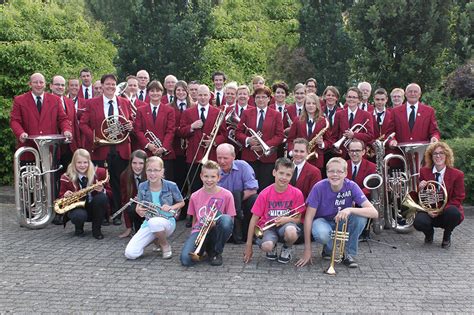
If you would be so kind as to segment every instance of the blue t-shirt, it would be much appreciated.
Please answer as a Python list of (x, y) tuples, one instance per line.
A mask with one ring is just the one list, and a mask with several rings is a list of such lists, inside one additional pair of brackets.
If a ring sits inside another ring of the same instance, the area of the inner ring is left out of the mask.
[(336, 192), (332, 191), (331, 186), (328, 179), (325, 179), (315, 184), (312, 189), (307, 199), (307, 204), (308, 206), (316, 209), (316, 213), (315, 218), (324, 218), (331, 221), (339, 211), (349, 207), (353, 207), (353, 204), (360, 205), (368, 199), (356, 183), (346, 178), (340, 191)]

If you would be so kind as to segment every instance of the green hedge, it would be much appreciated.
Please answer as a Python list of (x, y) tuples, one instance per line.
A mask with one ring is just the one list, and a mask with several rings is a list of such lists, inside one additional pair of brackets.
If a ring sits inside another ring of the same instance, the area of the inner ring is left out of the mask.
[(473, 160), (474, 152), (474, 137), (472, 136), (468, 138), (458, 138), (447, 140), (446, 141), (454, 151), (455, 161), (455, 167), (463, 171), (465, 178), (465, 189), (466, 193), (465, 204), (474, 205), (474, 158)]

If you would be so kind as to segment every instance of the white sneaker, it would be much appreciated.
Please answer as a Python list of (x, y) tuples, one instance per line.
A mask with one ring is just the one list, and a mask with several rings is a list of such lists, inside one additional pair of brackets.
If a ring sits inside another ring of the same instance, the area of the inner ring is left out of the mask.
[(168, 248), (163, 248), (162, 254), (162, 258), (164, 259), (168, 259), (172, 258), (172, 250), (171, 246), (166, 247)]
[(291, 262), (290, 261), (292, 257), (292, 247), (288, 247), (285, 245), (284, 245), (281, 250), (280, 254), (278, 258), (278, 262), (285, 264), (289, 262)]

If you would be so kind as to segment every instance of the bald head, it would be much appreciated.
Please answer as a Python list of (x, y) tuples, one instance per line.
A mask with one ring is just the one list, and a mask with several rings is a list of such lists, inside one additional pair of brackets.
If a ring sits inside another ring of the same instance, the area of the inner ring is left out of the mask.
[(210, 96), (210, 92), (209, 88), (205, 85), (200, 85), (198, 88), (197, 92), (198, 96), (198, 101), (199, 105), (204, 106), (206, 106), (208, 103), (209, 105)]
[(29, 85), (33, 94), (36, 96), (40, 96), (43, 94), (45, 87), (45, 80), (44, 76), (40, 73), (35, 73), (30, 76), (30, 78)]

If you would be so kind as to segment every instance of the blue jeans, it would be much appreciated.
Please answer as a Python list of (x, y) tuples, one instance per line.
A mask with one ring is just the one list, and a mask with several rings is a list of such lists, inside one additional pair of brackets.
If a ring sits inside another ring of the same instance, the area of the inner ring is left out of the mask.
[[(333, 244), (331, 237), (331, 233), (335, 228), (335, 221), (331, 220), (327, 220), (323, 218), (318, 218), (313, 221), (312, 226), (312, 235), (316, 242), (324, 245), (324, 251), (329, 254), (332, 252), (332, 248)], [(348, 219), (348, 223), (347, 230), (349, 233), (349, 239), (345, 247), (345, 253), (352, 256), (356, 256), (358, 249), (358, 240), (360, 235), (363, 231), (367, 222), (367, 218), (355, 215), (350, 215)], [(343, 229), (342, 228), (342, 224), (339, 225), (339, 230)]]
[[(203, 248), (209, 255), (222, 254), (225, 244), (230, 237), (232, 233), (233, 227), (233, 222), (232, 218), (228, 215), (221, 215), (217, 221), (215, 225), (209, 232), (203, 244)], [(190, 236), (185, 242), (181, 253), (180, 260), (183, 266), (191, 266), (195, 263), (188, 254), (196, 249), (195, 242), (199, 233), (200, 232), (193, 232)]]

